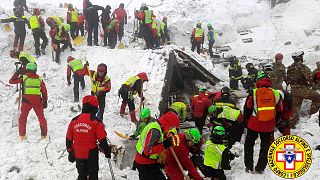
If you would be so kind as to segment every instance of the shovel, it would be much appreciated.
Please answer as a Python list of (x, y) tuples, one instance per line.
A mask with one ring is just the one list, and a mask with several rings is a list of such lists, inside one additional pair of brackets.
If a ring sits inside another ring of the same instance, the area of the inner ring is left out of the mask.
[(19, 90), (19, 95), (17, 99), (16, 100), (16, 104), (18, 104), (18, 108), (17, 112), (13, 114), (12, 121), (12, 127), (17, 127), (18, 125), (18, 121), (20, 114), (21, 102), (21, 98), (22, 90), (21, 85), (20, 83)]

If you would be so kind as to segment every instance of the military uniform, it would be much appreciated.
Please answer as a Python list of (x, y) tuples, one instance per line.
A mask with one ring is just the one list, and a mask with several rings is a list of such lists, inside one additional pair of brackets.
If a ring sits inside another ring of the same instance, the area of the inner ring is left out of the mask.
[(270, 76), (271, 76), (271, 79), (273, 83), (273, 88), (278, 89), (283, 89), (282, 84), (283, 81), (286, 81), (286, 68), (282, 63), (278, 64), (280, 63), (274, 63), (272, 64), (273, 66), (273, 70)]
[(288, 67), (287, 74), (287, 80), (288, 82), (291, 86), (291, 91), (293, 98), (293, 111), (292, 115), (289, 120), (290, 126), (293, 127), (296, 125), (299, 119), (299, 114), (301, 106), (303, 99), (307, 99), (312, 100), (312, 103), (310, 109), (310, 114), (314, 114), (315, 113), (319, 110), (320, 104), (320, 94), (318, 94), (315, 90), (311, 89), (312, 78), (312, 74), (310, 69), (305, 65), (300, 62), (295, 62), (290, 66)]

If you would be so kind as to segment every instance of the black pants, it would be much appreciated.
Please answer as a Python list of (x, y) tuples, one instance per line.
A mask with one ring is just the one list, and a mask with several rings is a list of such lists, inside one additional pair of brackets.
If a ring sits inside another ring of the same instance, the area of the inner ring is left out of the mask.
[(244, 153), (245, 151), (244, 158), (244, 162), (247, 169), (253, 170), (253, 160), (254, 148), (255, 142), (259, 134), (261, 141), (260, 147), (259, 158), (256, 166), (256, 170), (263, 171), (266, 167), (267, 163), (267, 159), (268, 151), (270, 145), (273, 132), (257, 132), (250, 129), (248, 129), (244, 146)]
[(109, 24), (110, 23), (102, 23), (102, 27), (104, 32), (104, 46), (109, 46), (110, 44), (109, 45), (110, 41), (108, 44), (108, 40), (109, 36), (108, 38), (107, 28)]
[(80, 24), (79, 26), (78, 24), (78, 27), (76, 35), (77, 37), (79, 34), (79, 30), (81, 34), (81, 36), (84, 36), (84, 24)]
[(88, 33), (87, 44), (88, 46), (92, 46), (92, 34), (93, 32), (94, 40), (93, 38), (94, 45), (97, 45), (98, 47), (98, 24), (90, 24), (89, 22), (88, 27)]
[(108, 40), (110, 48), (113, 49), (115, 48), (117, 41), (117, 35), (114, 30), (111, 30), (108, 34)]
[(203, 126), (204, 128), (205, 124), (206, 116), (202, 116), (204, 117), (193, 117), (193, 118), (195, 122), (196, 127), (197, 127), (201, 134), (202, 134)]
[(168, 32), (164, 31), (166, 32), (161, 33), (162, 44), (163, 43), (167, 42), (165, 41), (170, 41), (170, 38)]
[(78, 27), (76, 22), (71, 22), (70, 25), (71, 29), (70, 27), (70, 34), (73, 40), (74, 39), (77, 37)]
[(119, 38), (118, 36), (120, 42), (121, 40), (124, 35), (124, 20), (120, 23), (119, 28)]
[(74, 89), (73, 87), (74, 93), (74, 101), (77, 102), (79, 101), (79, 85), (81, 84), (82, 89), (86, 88), (85, 87), (85, 85), (84, 76), (79, 76), (79, 75), (75, 73), (73, 76), (74, 78)]
[(145, 164), (147, 165), (139, 164), (135, 163), (137, 170), (138, 168), (139, 174), (139, 180), (164, 180), (166, 179), (162, 172), (161, 173), (160, 165), (158, 164)]
[[(98, 95), (97, 96), (99, 104), (98, 114), (98, 118), (99, 116), (102, 120), (103, 118), (103, 116), (105, 108), (105, 101), (106, 93), (102, 93), (104, 92), (101, 93)], [(91, 95), (95, 95), (96, 94), (92, 91), (91, 90)]]
[(201, 42), (195, 42), (195, 40), (192, 44), (192, 48), (191, 49), (194, 53), (195, 48), (197, 48), (197, 53), (200, 54)]
[(98, 180), (98, 174), (99, 166), (98, 164), (99, 160), (98, 153), (98, 149), (94, 149), (90, 151), (88, 159), (76, 159), (76, 167), (78, 171), (78, 180), (87, 180), (87, 176), (89, 176), (89, 180)]
[(144, 26), (142, 30), (143, 30), (143, 36), (145, 40), (146, 44), (146, 48), (148, 49), (152, 49), (152, 30), (150, 26), (146, 24), (142, 25)]
[(210, 56), (212, 59), (213, 57), (213, 49), (212, 51), (213, 47), (213, 43), (209, 43), (209, 50), (208, 48)]
[(226, 180), (226, 175), (225, 177), (224, 170), (222, 169), (215, 169), (209, 166), (204, 165), (204, 160), (202, 156), (200, 155), (193, 155), (191, 158), (192, 161), (197, 168), (198, 166), (198, 168), (204, 176), (209, 177), (211, 177), (211, 179), (215, 178), (216, 179), (222, 180)]
[[(68, 48), (69, 44), (67, 40), (58, 40), (54, 39), (52, 43), (57, 45), (57, 48), (55, 50), (56, 54), (55, 58), (56, 57), (55, 61), (60, 64), (60, 59), (61, 51), (63, 51)], [(60, 48), (60, 44), (63, 44), (62, 48), (61, 46)]]
[(230, 79), (230, 89), (233, 90), (238, 90), (239, 80)]
[(231, 148), (236, 142), (240, 142), (241, 140), (241, 139), (244, 129), (245, 126), (244, 123), (237, 123), (237, 122), (233, 124), (230, 128), (228, 139), (228, 147)]
[(127, 87), (123, 87), (121, 88), (119, 93), (120, 93), (122, 99), (123, 99), (122, 103), (127, 103), (129, 108), (129, 110), (130, 112), (135, 110), (135, 106), (133, 97), (132, 96), (132, 91), (130, 91)]
[(48, 44), (48, 39), (43, 29), (41, 29), (37, 28), (39, 29), (34, 29), (33, 31), (33, 35), (35, 43), (34, 45), (35, 49), (35, 53), (36, 55), (40, 55), (40, 39), (42, 39), (41, 48), (43, 50), (45, 49)]
[(15, 34), (14, 41), (14, 48), (17, 48), (18, 46), (18, 42), (19, 44), (19, 51), (23, 51), (24, 45), (26, 34), (26, 32), (23, 33)]

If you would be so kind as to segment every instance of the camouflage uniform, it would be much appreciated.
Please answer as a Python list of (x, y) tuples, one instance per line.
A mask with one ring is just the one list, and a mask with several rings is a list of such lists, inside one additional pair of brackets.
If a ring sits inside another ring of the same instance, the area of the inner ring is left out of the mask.
[(281, 63), (273, 63), (272, 66), (273, 64), (273, 69), (271, 77), (271, 79), (273, 83), (273, 88), (283, 90), (282, 84), (284, 80), (285, 82), (286, 80), (286, 67)]
[(287, 74), (287, 80), (288, 82), (291, 86), (291, 91), (293, 98), (293, 111), (292, 115), (289, 120), (290, 126), (293, 127), (296, 125), (299, 119), (299, 114), (301, 106), (303, 99), (307, 99), (312, 100), (312, 103), (310, 109), (310, 114), (314, 114), (315, 113), (319, 110), (320, 104), (320, 94), (318, 94), (315, 90), (311, 89), (312, 75), (311, 70), (305, 65), (301, 63), (303, 62), (297, 61), (292, 64), (292, 65), (288, 67)]

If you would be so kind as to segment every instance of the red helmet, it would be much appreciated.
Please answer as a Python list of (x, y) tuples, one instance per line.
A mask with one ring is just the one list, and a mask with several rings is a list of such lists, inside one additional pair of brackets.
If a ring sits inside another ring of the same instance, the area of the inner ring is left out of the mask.
[(142, 73), (137, 74), (138, 77), (144, 81), (148, 81), (148, 77), (146, 73), (144, 72), (140, 72)]
[(104, 72), (106, 75), (107, 71), (107, 65), (103, 63), (102, 63), (98, 65), (97, 68), (97, 72)]
[(70, 56), (67, 58), (67, 61), (68, 63), (76, 58), (73, 58), (75, 57)]
[(38, 15), (36, 16), (40, 15), (41, 12), (39, 8), (35, 8), (33, 11), (33, 15)]
[(283, 54), (281, 53), (277, 53), (275, 56), (275, 60), (282, 60), (283, 58)]
[(84, 97), (82, 103), (84, 104), (82, 105), (87, 104), (88, 104), (93, 106), (97, 108), (98, 108), (99, 103), (97, 97), (95, 96), (88, 95)]
[(18, 58), (19, 54), (19, 52), (14, 49), (12, 50), (10, 50), (10, 57), (13, 58)]

